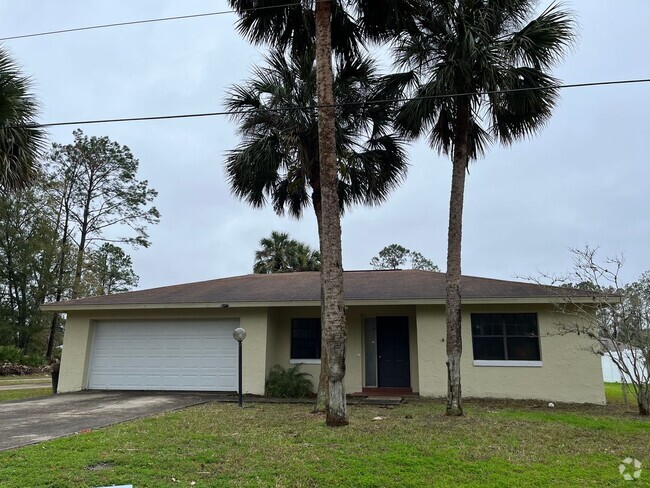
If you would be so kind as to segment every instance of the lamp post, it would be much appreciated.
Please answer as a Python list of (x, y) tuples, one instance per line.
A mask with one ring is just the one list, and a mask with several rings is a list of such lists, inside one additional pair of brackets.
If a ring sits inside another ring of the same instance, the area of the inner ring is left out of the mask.
[(238, 372), (238, 390), (239, 394), (238, 403), (239, 407), (243, 407), (243, 402), (242, 379), (242, 343), (246, 336), (246, 330), (240, 327), (234, 330), (233, 335), (234, 339), (238, 342), (238, 365), (239, 363)]

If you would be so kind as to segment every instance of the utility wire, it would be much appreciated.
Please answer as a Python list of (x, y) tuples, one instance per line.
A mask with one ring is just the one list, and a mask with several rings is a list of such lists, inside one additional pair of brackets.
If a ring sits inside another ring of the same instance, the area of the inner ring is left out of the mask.
[[(0, 41), (4, 41), (45, 36), (67, 33), (92, 30), (124, 26), (171, 21), (185, 19), (205, 17), (222, 15), (234, 13), (239, 13), (235, 10), (227, 10), (223, 11), (219, 11), (177, 16), (129, 21), (115, 23), (103, 24), (74, 28), (65, 29), (42, 32), (12, 36), (0, 38)], [(296, 2), (278, 5), (264, 6), (240, 10), (243, 12), (281, 8), (300, 5), (300, 2)]]
[[(132, 117), (105, 119), (97, 119), (21, 125), (11, 127), (41, 128), (63, 126), (145, 121), (167, 120), (221, 116), (243, 115), (256, 112), (256, 110), (235, 110), (231, 111), (224, 111), (168, 115)], [(376, 100), (369, 100), (329, 105), (265, 108), (266, 110), (279, 112), (288, 111), (317, 109), (327, 107), (337, 107), (363, 105), (371, 105), (411, 101), (458, 97), (477, 95), (474, 93), (460, 93)], [(555, 85), (544, 87), (516, 88), (512, 89), (488, 91), (480, 93), (481, 96), (515, 92), (578, 88), (619, 85), (640, 84), (650, 83), (650, 78), (643, 79), (631, 79)]]

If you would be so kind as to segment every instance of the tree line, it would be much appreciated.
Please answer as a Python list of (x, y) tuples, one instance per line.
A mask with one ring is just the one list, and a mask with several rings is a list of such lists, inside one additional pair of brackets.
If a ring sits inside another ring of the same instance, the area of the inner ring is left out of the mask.
[(159, 221), (159, 213), (152, 203), (157, 193), (137, 177), (138, 161), (127, 147), (112, 141), (107, 137), (90, 137), (76, 129), (72, 144), (54, 144), (33, 163), (34, 169), (27, 185), (11, 189), (5, 188), (0, 199), (0, 346), (12, 346), (26, 355), (49, 357), (56, 353), (56, 347), (61, 344), (65, 319), (58, 314), (40, 312), (42, 303), (126, 291), (137, 285), (138, 279), (132, 268), (132, 260), (122, 246), (150, 246), (146, 227)]
[[(312, 248), (307, 244), (291, 238), (288, 233), (272, 231), (271, 235), (260, 240), (260, 247), (255, 253), (253, 268), (253, 273), (261, 274), (314, 271), (320, 271), (320, 253)], [(369, 264), (376, 270), (396, 270), (401, 269), (409, 262), (409, 269), (432, 271), (439, 271), (438, 267), (429, 259), (417, 251), (412, 251), (398, 244), (391, 244), (379, 251), (378, 255), (373, 257)]]

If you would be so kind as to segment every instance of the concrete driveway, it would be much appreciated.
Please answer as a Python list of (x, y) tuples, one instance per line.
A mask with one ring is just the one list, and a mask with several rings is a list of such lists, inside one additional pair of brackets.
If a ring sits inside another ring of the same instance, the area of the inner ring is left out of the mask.
[(207, 402), (216, 399), (218, 395), (207, 393), (133, 392), (117, 392), (90, 391), (64, 394), (44, 398), (0, 403), (0, 450), (5, 450), (73, 434), (86, 429), (94, 429), (125, 421), (153, 415)]

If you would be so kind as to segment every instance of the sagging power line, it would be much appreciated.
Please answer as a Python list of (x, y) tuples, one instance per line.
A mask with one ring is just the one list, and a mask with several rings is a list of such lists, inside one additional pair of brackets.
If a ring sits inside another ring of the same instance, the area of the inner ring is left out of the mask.
[[(131, 117), (103, 119), (94, 119), (22, 125), (19, 127), (36, 128), (42, 128), (62, 126), (130, 122), (166, 120), (226, 116), (252, 113), (256, 110), (243, 110), (239, 111), (221, 111), (197, 113)], [(481, 93), (481, 96), (515, 92), (593, 87), (604, 86), (639, 84), (650, 83), (650, 78), (643, 78), (639, 79), (615, 80), (555, 85), (544, 87), (535, 87), (488, 91)], [(388, 103), (396, 103), (409, 101), (472, 96), (477, 94), (469, 93), (459, 93), (377, 100), (368, 100), (356, 102), (350, 102), (332, 105), (336, 107), (363, 105), (372, 105)], [(279, 112), (283, 111), (312, 110), (328, 106), (312, 105), (314, 106), (284, 107), (265, 107), (266, 110)]]
[[(47, 36), (68, 33), (109, 28), (142, 24), (163, 22), (179, 20), (206, 17), (224, 15), (238, 12), (234, 10), (226, 10), (222, 11), (218, 11), (167, 17), (102, 24), (73, 28), (48, 31), (19, 35), (0, 38), (0, 41), (4, 41)], [(258, 7), (246, 9), (242, 9), (241, 12), (245, 12), (289, 7), (302, 4), (299, 2), (293, 2), (284, 4)]]

